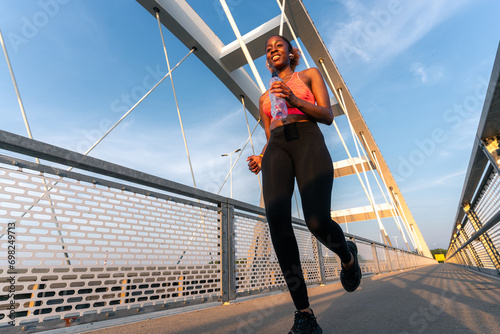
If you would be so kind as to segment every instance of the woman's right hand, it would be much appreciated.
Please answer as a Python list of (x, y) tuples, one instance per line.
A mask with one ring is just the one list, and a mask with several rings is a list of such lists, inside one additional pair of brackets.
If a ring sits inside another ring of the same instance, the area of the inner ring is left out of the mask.
[(247, 158), (249, 170), (254, 173), (257, 174), (259, 173), (261, 169), (262, 157), (259, 155), (252, 155)]

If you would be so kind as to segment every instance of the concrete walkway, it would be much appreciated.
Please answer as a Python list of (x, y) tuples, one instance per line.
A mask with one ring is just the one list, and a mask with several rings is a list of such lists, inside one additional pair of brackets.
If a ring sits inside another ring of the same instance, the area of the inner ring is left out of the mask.
[[(439, 264), (413, 270), (380, 275), (365, 278), (358, 290), (353, 293), (346, 293), (338, 282), (309, 289), (311, 305), (325, 333), (481, 333), (500, 333), (500, 280), (448, 264)], [(239, 333), (243, 334), (260, 333), (287, 333), (292, 326), (294, 308), (287, 292), (262, 297), (238, 301), (228, 305), (222, 305), (133, 323), (89, 332), (93, 334), (172, 333), (186, 334), (201, 333)]]

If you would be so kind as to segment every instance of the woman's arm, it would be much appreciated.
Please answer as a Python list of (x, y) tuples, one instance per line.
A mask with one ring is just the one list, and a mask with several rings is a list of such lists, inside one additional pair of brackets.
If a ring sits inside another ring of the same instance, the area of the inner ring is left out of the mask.
[(264, 128), (267, 140), (266, 144), (263, 148), (260, 155), (252, 155), (247, 158), (249, 170), (256, 174), (260, 172), (261, 168), (262, 158), (264, 154), (267, 147), (267, 143), (270, 137), (270, 126), (271, 120), (268, 115), (264, 113), (262, 106), (265, 94), (269, 94), (266, 92), (260, 97), (259, 102), (259, 107), (260, 117), (262, 124), (263, 128)]
[(288, 86), (280, 81), (274, 83), (271, 87), (271, 92), (276, 94), (281, 97), (285, 98), (290, 106), (300, 110), (314, 121), (330, 125), (332, 124), (334, 116), (331, 108), (329, 94), (325, 83), (321, 74), (317, 68), (310, 68), (299, 73), (301, 79), (310, 89), (316, 100), (316, 105), (296, 97)]

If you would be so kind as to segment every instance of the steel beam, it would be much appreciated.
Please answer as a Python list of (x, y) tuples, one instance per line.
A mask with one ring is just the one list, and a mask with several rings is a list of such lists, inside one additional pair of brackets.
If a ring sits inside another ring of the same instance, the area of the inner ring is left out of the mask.
[[(371, 206), (365, 206), (361, 207), (341, 210), (333, 211), (331, 213), (331, 218), (340, 224), (345, 223), (350, 223), (354, 222), (372, 220), (377, 219), (376, 215)], [(393, 213), (394, 211), (391, 206), (387, 204), (377, 204), (375, 206), (378, 212), (380, 218), (386, 218), (393, 217), (392, 211)]]
[(356, 157), (351, 160), (349, 159), (338, 161), (333, 163), (334, 171), (334, 177), (337, 178), (350, 175), (356, 174), (356, 168), (359, 172), (364, 167), (365, 171), (366, 170), (374, 169), (374, 165), (362, 157)]
[[(279, 33), (281, 15), (279, 15), (246, 34), (242, 38), (246, 45), (253, 60), (265, 55), (265, 43), (270, 37)], [(219, 57), (221, 61), (226, 67), (229, 72), (236, 70), (247, 64), (245, 57), (239, 43), (236, 40), (222, 47)], [(292, 35), (286, 24), (283, 31), (283, 36), (292, 41)]]

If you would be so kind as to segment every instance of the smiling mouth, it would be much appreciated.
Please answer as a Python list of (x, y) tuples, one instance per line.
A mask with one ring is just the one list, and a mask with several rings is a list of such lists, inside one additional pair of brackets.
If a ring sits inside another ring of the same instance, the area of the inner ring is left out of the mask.
[(278, 59), (279, 59), (279, 55), (276, 55), (272, 57), (273, 62), (274, 61)]

